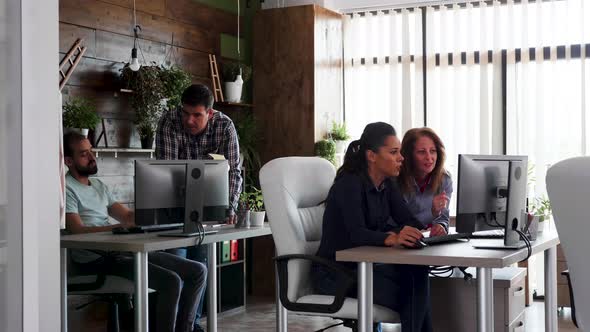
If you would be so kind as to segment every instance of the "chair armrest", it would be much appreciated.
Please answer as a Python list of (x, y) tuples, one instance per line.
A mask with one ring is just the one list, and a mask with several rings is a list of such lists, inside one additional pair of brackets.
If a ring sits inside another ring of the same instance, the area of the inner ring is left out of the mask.
[(574, 296), (573, 290), (570, 277), (569, 270), (561, 271), (561, 275), (566, 276), (568, 283), (569, 294), (570, 296), (571, 308), (572, 320), (575, 326), (578, 327), (577, 321), (576, 318), (576, 314)]
[[(277, 256), (274, 259), (276, 263), (279, 281), (279, 297), (283, 306), (288, 310), (299, 312), (310, 312), (331, 314), (340, 310), (345, 300), (346, 295), (356, 282), (356, 279), (353, 273), (334, 262), (317, 256), (298, 254)], [(334, 301), (330, 304), (295, 303), (289, 300), (287, 295), (288, 291), (288, 261), (295, 259), (308, 260), (325, 267), (337, 273), (342, 277), (339, 281), (337, 287), (338, 291), (334, 296)]]

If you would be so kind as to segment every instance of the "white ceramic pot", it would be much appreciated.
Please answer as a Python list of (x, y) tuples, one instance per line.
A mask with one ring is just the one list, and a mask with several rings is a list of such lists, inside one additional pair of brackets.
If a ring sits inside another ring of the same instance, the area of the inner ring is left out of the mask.
[(547, 228), (548, 230), (550, 218), (546, 216), (535, 216), (536, 219), (537, 217), (539, 222), (537, 230), (538, 232), (539, 233), (543, 233)]
[(85, 137), (89, 136), (88, 135), (89, 129), (83, 128), (66, 128), (65, 131), (65, 133), (69, 133), (74, 132), (84, 136)]
[(337, 140), (339, 141), (335, 141), (336, 147), (336, 153), (345, 153), (346, 150), (349, 144), (349, 141), (345, 140), (346, 141)]
[(242, 89), (243, 83), (241, 80), (237, 80), (234, 82), (225, 82), (225, 101), (237, 103), (241, 101)]
[(265, 211), (259, 211), (261, 212), (254, 211), (250, 211), (250, 226), (253, 227), (259, 227), (263, 226), (264, 222), (265, 215)]

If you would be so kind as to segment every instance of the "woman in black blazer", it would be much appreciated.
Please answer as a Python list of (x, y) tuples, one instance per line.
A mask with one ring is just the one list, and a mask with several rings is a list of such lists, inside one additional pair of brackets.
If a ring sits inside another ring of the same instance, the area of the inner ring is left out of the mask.
[[(328, 195), (323, 219), (321, 243), (317, 255), (335, 262), (335, 251), (361, 246), (394, 246), (415, 247), (423, 236), (421, 232), (422, 224), (415, 219), (406, 206), (393, 178), (399, 174), (403, 159), (400, 150), (400, 142), (393, 127), (385, 123), (380, 122), (367, 125), (360, 139), (351, 143), (346, 153), (344, 163), (337, 173), (335, 181)], [(431, 321), (428, 267), (403, 265), (377, 264), (373, 270), (374, 303), (390, 308), (400, 314), (403, 332), (432, 331)], [(315, 288), (320, 293), (330, 295), (336, 294), (338, 274), (315, 264), (312, 269)], [(356, 263), (339, 263), (352, 271), (356, 271)], [(357, 297), (355, 288), (347, 296)], [(380, 325), (375, 328), (380, 331)]]

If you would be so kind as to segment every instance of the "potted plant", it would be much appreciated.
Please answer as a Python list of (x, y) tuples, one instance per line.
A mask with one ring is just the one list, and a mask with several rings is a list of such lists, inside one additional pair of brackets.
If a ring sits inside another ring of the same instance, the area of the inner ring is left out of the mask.
[(222, 65), (222, 72), (221, 74), (224, 81), (224, 96), (226, 101), (231, 102), (236, 102), (236, 103), (241, 101), (243, 83), (247, 82), (250, 79), (252, 71), (250, 67), (244, 64), (239, 63), (235, 62), (224, 62)]
[(315, 151), (316, 155), (325, 159), (329, 161), (333, 164), (335, 165), (336, 162), (335, 157), (336, 149), (336, 145), (334, 141), (333, 140), (325, 139), (326, 140), (322, 140), (315, 143)]
[(131, 104), (136, 113), (135, 123), (137, 127), (141, 142), (142, 148), (152, 149), (157, 124), (165, 110), (174, 108), (180, 105), (181, 96), (183, 91), (191, 84), (191, 75), (177, 66), (159, 66), (155, 65), (143, 66), (137, 71), (132, 71), (128, 66), (124, 67), (121, 73), (121, 81), (124, 88), (132, 91), (131, 100)]
[(100, 117), (95, 113), (94, 106), (89, 100), (78, 97), (72, 97), (62, 106), (63, 112), (63, 127), (65, 128), (64, 132), (70, 132), (74, 131), (80, 133), (81, 135), (88, 136), (89, 129), (93, 130), (100, 121)]
[(346, 150), (350, 136), (347, 132), (346, 123), (339, 124), (333, 121), (332, 128), (329, 134), (330, 138), (335, 141), (336, 147), (336, 153), (344, 153)]
[[(538, 232), (541, 232), (548, 227), (549, 222), (552, 212), (550, 202), (546, 195), (541, 197), (535, 197), (529, 204), (529, 212), (533, 214), (534, 218), (536, 218), (538, 223)], [(535, 220), (532, 221), (535, 222)]]
[(238, 226), (236, 227), (242, 227), (249, 228), (250, 226), (250, 211), (248, 205), (248, 193), (244, 191), (244, 192), (240, 193), (237, 211), (236, 210), (237, 218), (237, 222)]
[(180, 67), (175, 65), (169, 66), (161, 66), (160, 67), (160, 77), (164, 86), (164, 94), (167, 101), (167, 109), (173, 109), (181, 105), (181, 97), (184, 90), (192, 84), (192, 79), (191, 74), (187, 72)]
[(133, 71), (127, 66), (124, 67), (121, 74), (121, 79), (123, 87), (132, 91), (130, 98), (131, 105), (135, 110), (135, 122), (140, 137), (142, 149), (152, 149), (157, 123), (164, 111), (163, 99), (165, 98), (165, 88), (160, 76), (160, 67), (155, 65), (143, 66), (137, 71)]
[(243, 158), (243, 166), (245, 169), (245, 187), (253, 186), (257, 184), (257, 177), (258, 171), (261, 165), (260, 156), (257, 150), (257, 145), (259, 138), (256, 122), (253, 115), (250, 112), (235, 120), (235, 125), (238, 136), (240, 152)]
[(245, 199), (249, 212), (250, 225), (256, 227), (263, 226), (265, 215), (263, 198), (262, 191), (253, 186), (252, 186), (250, 190), (245, 193)]

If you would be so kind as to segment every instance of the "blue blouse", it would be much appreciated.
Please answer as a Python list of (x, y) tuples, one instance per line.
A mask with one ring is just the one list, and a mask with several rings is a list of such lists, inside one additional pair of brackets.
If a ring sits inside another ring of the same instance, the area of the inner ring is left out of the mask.
[(414, 180), (414, 191), (408, 194), (404, 194), (404, 200), (407, 204), (409, 210), (411, 211), (415, 218), (419, 220), (425, 227), (430, 224), (441, 224), (448, 231), (450, 216), (449, 217), (450, 212), (448, 206), (442, 210), (440, 215), (435, 218), (432, 214), (432, 205), (433, 197), (445, 191), (450, 202), (453, 190), (453, 186), (451, 178), (448, 174), (445, 174), (442, 180), (442, 184), (437, 193), (432, 192), (432, 188), (429, 182), (424, 192), (421, 192), (418, 184)]

